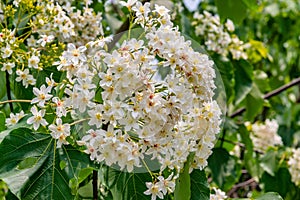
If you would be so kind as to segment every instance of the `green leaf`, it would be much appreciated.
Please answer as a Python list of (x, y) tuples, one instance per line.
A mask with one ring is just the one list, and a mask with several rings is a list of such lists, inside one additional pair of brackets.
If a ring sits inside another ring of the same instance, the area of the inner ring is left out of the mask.
[(239, 24), (242, 22), (247, 15), (247, 7), (244, 1), (238, 0), (215, 0), (215, 5), (216, 5), (221, 19), (223, 20), (227, 18), (231, 19), (234, 23)]
[(210, 191), (205, 172), (198, 169), (196, 170), (192, 170), (194, 171), (190, 174), (191, 184), (191, 200), (200, 200), (198, 199), (205, 200), (209, 200), (210, 198)]
[[(6, 94), (6, 80), (5, 73), (4, 71), (0, 71), (0, 101)], [(0, 65), (0, 68), (2, 68), (2, 65)]]
[(283, 200), (283, 198), (277, 193), (273, 192), (269, 192), (269, 193), (264, 194), (254, 200)]
[[(12, 131), (6, 136), (0, 145), (0, 179), (3, 179), (7, 184), (12, 193), (21, 199), (47, 199), (68, 200), (73, 198), (68, 184), (70, 179), (74, 177), (77, 179), (77, 175), (80, 170), (85, 167), (88, 167), (89, 163), (88, 155), (80, 152), (69, 146), (64, 146), (60, 149), (55, 149), (56, 143), (49, 134), (33, 133), (30, 129), (24, 128), (20, 128)], [(66, 162), (66, 167), (61, 171), (60, 165), (61, 161)]]
[(92, 181), (90, 181), (90, 182), (82, 187), (81, 186), (78, 190), (79, 195), (84, 198), (92, 199), (93, 197), (93, 188)]
[(234, 72), (235, 80), (235, 88), (234, 86), (235, 92), (235, 104), (237, 105), (243, 100), (244, 100), (247, 95), (251, 91), (252, 87), (253, 73), (253, 66), (248, 62), (244, 60), (238, 60), (240, 61), (235, 61), (233, 62), (235, 70)]
[(147, 189), (145, 182), (149, 182), (153, 181), (149, 173), (129, 173), (120, 171), (106, 166), (102, 166), (101, 168), (100, 177), (101, 182), (105, 184), (105, 185), (110, 191), (113, 197), (113, 199), (122, 200), (149, 200), (151, 199), (151, 195), (147, 195), (143, 194)]
[(82, 182), (88, 177), (92, 174), (93, 170), (93, 168), (84, 168), (80, 170), (78, 176), (78, 183), (80, 184)]
[(279, 168), (279, 169), (275, 174), (275, 176), (272, 176), (265, 172), (262, 176), (261, 180), (260, 180), (262, 187), (263, 188), (265, 192), (277, 192), (283, 197), (285, 197), (288, 192), (289, 192), (291, 187), (292, 187), (291, 176), (288, 169), (286, 168)]
[(0, 132), (6, 129), (5, 122), (6, 117), (4, 113), (1, 111), (0, 112)]
[(250, 93), (247, 95), (246, 102), (246, 108), (245, 117), (247, 121), (253, 121), (257, 114), (258, 114), (262, 111), (264, 103), (264, 99), (263, 95), (260, 91), (256, 85), (257, 84), (253, 84), (253, 86)]
[(191, 183), (190, 176), (189, 172), (191, 163), (193, 161), (194, 157), (194, 153), (193, 153), (188, 156), (187, 160), (184, 165), (182, 173), (181, 171), (179, 177), (176, 181), (176, 185), (174, 193), (174, 200), (181, 200), (190, 199), (191, 195), (191, 186), (190, 188)]
[(276, 161), (276, 157), (277, 151), (276, 153), (273, 149), (269, 149), (263, 156), (260, 160), (260, 166), (268, 173), (273, 176), (274, 176), (277, 169), (277, 165), (278, 165)]

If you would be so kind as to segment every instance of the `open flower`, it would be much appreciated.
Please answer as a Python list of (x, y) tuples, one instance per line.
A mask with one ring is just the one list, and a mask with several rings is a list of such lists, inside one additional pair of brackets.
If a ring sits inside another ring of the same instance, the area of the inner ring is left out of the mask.
[(66, 142), (66, 137), (70, 135), (70, 125), (68, 124), (64, 124), (63, 125), (61, 117), (56, 119), (56, 124), (51, 124), (49, 127), (50, 132), (51, 130), (51, 135), (54, 139), (58, 139), (57, 147), (60, 148), (62, 144), (68, 144), (67, 140)]
[(74, 44), (70, 43), (68, 45), (68, 50), (64, 55), (67, 59), (72, 61), (75, 65), (79, 63), (79, 61), (81, 61), (85, 62), (87, 59), (84, 53), (85, 52), (87, 48), (84, 46), (80, 46), (82, 47), (76, 48), (76, 46)]
[(42, 85), (39, 89), (35, 87), (33, 88), (33, 92), (36, 96), (36, 97), (32, 99), (31, 103), (33, 104), (37, 102), (39, 107), (43, 107), (46, 101), (47, 101), (54, 95), (48, 94), (51, 90), (51, 87), (47, 87), (44, 85)]
[(31, 109), (31, 114), (32, 112), (33, 116), (27, 119), (27, 124), (33, 124), (34, 131), (38, 129), (40, 125), (44, 126), (48, 125), (48, 122), (43, 118), (45, 114), (45, 110), (37, 110), (39, 109), (35, 106), (34, 105)]
[(1, 49), (2, 55), (1, 54), (2, 58), (6, 58), (10, 57), (13, 51), (12, 51), (10, 46), (8, 44), (6, 47), (2, 47)]
[(12, 74), (12, 68), (16, 67), (15, 66), (15, 64), (13, 61), (12, 63), (10, 62), (8, 63), (4, 63), (2, 69), (1, 67), (1, 71), (6, 71), (10, 74)]

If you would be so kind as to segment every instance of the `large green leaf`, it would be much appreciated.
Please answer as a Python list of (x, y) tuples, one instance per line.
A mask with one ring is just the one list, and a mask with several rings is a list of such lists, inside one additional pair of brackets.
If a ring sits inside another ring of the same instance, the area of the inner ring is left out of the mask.
[(147, 189), (145, 182), (149, 182), (153, 181), (149, 173), (131, 173), (123, 172), (106, 166), (102, 166), (101, 169), (100, 176), (100, 180), (104, 183), (111, 193), (113, 197), (113, 199), (122, 200), (147, 200), (151, 199), (151, 195), (145, 195), (144, 193)]
[(235, 61), (233, 62), (235, 70), (234, 77), (235, 75), (235, 88), (234, 86), (235, 92), (235, 104), (239, 104), (242, 100), (244, 100), (247, 95), (251, 91), (252, 87), (253, 73), (253, 66), (248, 62), (244, 60), (239, 60), (241, 61)]
[[(10, 132), (4, 139), (0, 145), (0, 154), (2, 155), (0, 158), (0, 179), (3, 179), (7, 184), (10, 190), (20, 199), (46, 199), (69, 200), (73, 198), (69, 185), (70, 179), (74, 178), (78, 179), (78, 175), (77, 175), (82, 168), (88, 167), (89, 163), (89, 159), (87, 155), (80, 152), (70, 147), (63, 147), (60, 149), (55, 148), (56, 143), (49, 134), (33, 133), (30, 129), (24, 128), (19, 128)], [(63, 169), (61, 169), (61, 162), (65, 163)]]
[(191, 184), (191, 200), (200, 200), (198, 199), (205, 200), (209, 200), (210, 196), (210, 191), (209, 186), (207, 180), (206, 174), (205, 174), (204, 170), (192, 170), (194, 171), (190, 174)]
[(215, 0), (215, 3), (217, 7), (219, 15), (220, 15), (221, 19), (225, 19), (228, 18), (232, 20), (233, 22), (238, 24), (242, 22), (243, 20), (247, 15), (247, 6), (244, 1), (240, 0)]

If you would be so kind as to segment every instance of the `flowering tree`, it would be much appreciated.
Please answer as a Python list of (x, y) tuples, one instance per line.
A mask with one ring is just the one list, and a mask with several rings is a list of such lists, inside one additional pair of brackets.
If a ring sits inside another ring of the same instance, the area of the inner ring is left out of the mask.
[[(288, 37), (280, 30), (265, 31), (264, 18), (267, 22), (294, 27), (293, 23), (285, 24), (282, 19), (296, 20), (300, 4), (292, 0), (288, 8), (282, 0), (277, 2), (244, 0), (234, 4), (233, 0), (197, 1), (118, 1), (19, 0), (15, 1), (0, 1), (0, 153), (0, 177), (3, 199), (125, 199), (221, 199), (238, 198), (271, 199), (294, 199), (299, 197), (299, 138), (297, 130), (299, 126), (299, 92), (295, 86), (299, 83), (298, 71), (293, 68), (298, 57), (288, 47), (296, 48), (299, 32), (295, 31)], [(275, 184), (283, 183), (284, 188)], [(258, 14), (257, 9), (265, 11)]]

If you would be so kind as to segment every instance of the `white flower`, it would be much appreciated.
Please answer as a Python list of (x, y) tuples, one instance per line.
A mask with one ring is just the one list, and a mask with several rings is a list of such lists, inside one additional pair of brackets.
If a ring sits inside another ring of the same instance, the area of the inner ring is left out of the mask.
[(81, 46), (77, 49), (75, 45), (71, 43), (70, 43), (66, 46), (68, 46), (68, 50), (65, 55), (66, 59), (72, 61), (73, 64), (78, 64), (79, 62), (80, 61), (85, 62), (87, 59), (84, 53), (85, 52), (87, 48), (85, 46)]
[(12, 74), (12, 68), (16, 67), (15, 66), (15, 64), (13, 61), (12, 63), (10, 62), (8, 63), (4, 63), (2, 69), (1, 67), (1, 71), (6, 71), (10, 74)]
[(10, 112), (10, 117), (5, 120), (6, 124), (6, 126), (11, 126), (16, 124), (21, 119), (25, 116), (24, 111), (19, 112), (21, 113), (15, 113), (17, 114), (11, 113)]
[(70, 135), (70, 125), (68, 124), (63, 124), (61, 118), (57, 118), (56, 121), (56, 125), (54, 124), (52, 124), (48, 127), (51, 132), (51, 136), (55, 139), (58, 139), (57, 147), (60, 148), (62, 144), (68, 144), (67, 140), (66, 142), (66, 137)]
[(55, 103), (56, 109), (56, 115), (59, 117), (65, 116), (67, 115), (67, 111), (66, 110), (64, 101), (61, 100), (57, 97), (53, 97), (52, 101)]
[(36, 106), (33, 106), (31, 109), (31, 114), (32, 112), (33, 116), (27, 119), (27, 124), (33, 124), (34, 131), (38, 129), (40, 125), (45, 126), (49, 123), (44, 119), (43, 118), (45, 114), (45, 110), (41, 110), (39, 111)]
[(146, 185), (148, 189), (144, 192), (144, 194), (149, 195), (151, 195), (151, 200), (156, 200), (157, 196), (158, 197), (161, 199), (163, 199), (163, 195), (162, 191), (161, 184), (158, 183), (146, 182)]
[(96, 106), (93, 110), (89, 110), (88, 113), (91, 118), (88, 124), (92, 126), (92, 125), (96, 125), (97, 129), (98, 128), (102, 126), (103, 118), (103, 105), (100, 104)]
[(47, 93), (51, 92), (51, 87), (47, 87), (44, 85), (42, 85), (39, 89), (35, 87), (33, 88), (33, 92), (36, 97), (32, 99), (31, 103), (33, 104), (37, 102), (39, 107), (43, 107), (46, 101), (48, 101), (53, 95)]
[(226, 193), (221, 190), (217, 188), (213, 187), (212, 189), (214, 190), (215, 194), (210, 194), (210, 200), (223, 200), (227, 199)]
[(29, 84), (30, 85), (35, 85), (36, 81), (32, 75), (30, 74), (29, 73), (29, 69), (26, 69), (23, 71), (19, 69), (16, 72), (16, 73), (18, 76), (16, 79), (17, 83), (18, 82), (22, 81), (23, 87), (24, 85), (26, 89), (27, 88)]
[(28, 59), (28, 67), (31, 68), (39, 69), (38, 63), (39, 65), (40, 60), (38, 56), (33, 55), (33, 56)]
[(2, 53), (2, 58), (6, 58), (10, 57), (13, 51), (12, 51), (10, 46), (8, 44), (6, 47), (2, 47), (1, 49)]
[(56, 85), (56, 83), (53, 79), (52, 76), (53, 78), (53, 73), (50, 74), (50, 78), (48, 77), (46, 77), (46, 82), (49, 88), (50, 87), (51, 88)]
[(41, 35), (41, 40), (40, 38), (37, 42), (39, 45), (40, 43), (42, 47), (46, 47), (44, 46), (48, 43), (50, 43), (54, 40), (54, 36), (52, 35), (47, 36), (49, 35)]

